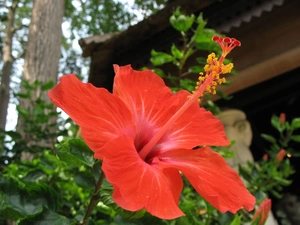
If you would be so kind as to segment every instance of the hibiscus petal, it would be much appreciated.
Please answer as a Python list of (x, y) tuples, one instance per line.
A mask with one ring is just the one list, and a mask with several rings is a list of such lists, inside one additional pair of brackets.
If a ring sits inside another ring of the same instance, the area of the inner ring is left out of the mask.
[[(139, 210), (145, 208), (150, 214), (163, 219), (173, 219), (184, 215), (178, 207), (178, 203), (183, 184), (182, 179), (178, 171), (179, 170), (167, 168), (165, 169), (160, 169), (155, 159), (151, 164), (148, 164), (141, 159), (136, 150), (132, 139), (125, 136), (122, 136), (106, 144), (101, 150), (104, 156), (102, 168), (108, 181), (114, 186), (113, 198), (116, 203), (123, 208), (132, 211)], [(95, 156), (97, 158), (97, 152)]]
[(48, 94), (52, 102), (66, 112), (81, 128), (83, 137), (92, 150), (95, 151), (100, 148), (107, 142), (121, 135), (125, 134), (129, 136), (134, 136), (134, 132), (135, 126), (132, 120), (132, 115), (126, 106), (118, 97), (113, 95), (103, 88), (97, 88), (90, 84), (84, 84), (74, 75), (67, 75), (60, 78), (60, 83), (54, 88)]
[[(137, 127), (136, 146), (138, 150), (148, 142), (167, 122), (182, 106), (187, 100), (190, 93), (186, 91), (181, 91), (173, 95), (169, 88), (165, 86), (163, 80), (157, 75), (151, 71), (135, 71), (129, 66), (120, 67), (116, 65), (114, 66), (116, 74), (114, 85), (114, 93), (118, 95), (122, 99), (135, 115), (135, 119)], [(200, 108), (198, 102), (194, 102), (183, 114), (178, 120), (174, 122), (170, 128), (157, 144), (156, 149), (165, 150), (175, 148), (192, 148), (199, 145), (228, 145), (229, 141), (226, 138), (222, 123), (209, 112), (204, 109)]]
[[(155, 151), (152, 151), (148, 156), (148, 158), (155, 157), (162, 152), (174, 149), (184, 148), (185, 149), (191, 149), (197, 146), (225, 146), (229, 145), (229, 141), (226, 138), (223, 125), (218, 119), (214, 117), (212, 113), (200, 107), (197, 101), (196, 101), (173, 123), (172, 123), (164, 136), (160, 140), (155, 147)], [(172, 100), (176, 98), (178, 103), (175, 109), (177, 112), (187, 100), (190, 93), (186, 91), (180, 91), (173, 95)]]
[(135, 145), (138, 151), (148, 142), (169, 119), (176, 111), (177, 104), (179, 99), (173, 95), (170, 89), (165, 84), (162, 78), (161, 78), (150, 70), (138, 71), (133, 70), (130, 65), (121, 67), (114, 65), (116, 75), (115, 78), (113, 92), (123, 100), (134, 116), (136, 127)]
[(161, 115), (165, 108), (171, 106), (165, 104), (169, 98), (173, 96), (172, 92), (165, 84), (162, 78), (161, 78), (150, 70), (138, 71), (133, 70), (130, 65), (120, 67), (114, 64), (115, 73), (116, 73), (114, 81), (113, 93), (119, 96), (136, 116), (136, 120), (141, 121), (146, 121), (150, 122), (160, 120), (158, 119), (166, 120), (165, 116)]
[[(150, 70), (138, 71), (132, 69), (130, 65), (124, 66), (119, 67), (118, 65), (114, 65), (114, 69), (116, 74), (114, 80), (113, 93), (119, 96), (132, 107), (140, 106), (143, 104), (136, 104), (139, 103), (143, 103), (140, 101), (146, 101), (156, 103), (160, 99), (167, 95), (171, 96), (172, 94), (171, 90), (164, 83), (163, 79)], [(145, 95), (148, 98), (144, 98)]]
[(220, 155), (208, 148), (203, 148), (196, 150), (186, 150), (182, 149), (167, 151), (159, 155), (160, 162), (161, 166), (168, 168), (175, 168), (181, 171), (187, 178), (199, 194), (221, 212), (229, 211), (234, 213), (243, 207), (249, 211), (253, 209), (256, 201), (254, 197), (248, 191), (238, 175), (226, 162)]
[[(208, 145), (209, 146), (225, 146), (229, 144), (229, 142), (226, 138), (223, 125), (218, 119), (214, 117), (212, 113), (200, 107), (198, 103), (196, 102), (190, 106), (183, 114), (172, 126), (168, 132), (169, 138), (169, 143), (163, 143), (167, 146), (173, 146), (170, 148), (192, 148), (199, 145), (202, 146)], [(180, 108), (186, 101), (190, 93), (186, 91), (181, 91), (176, 93), (176, 97), (180, 100), (177, 107)]]

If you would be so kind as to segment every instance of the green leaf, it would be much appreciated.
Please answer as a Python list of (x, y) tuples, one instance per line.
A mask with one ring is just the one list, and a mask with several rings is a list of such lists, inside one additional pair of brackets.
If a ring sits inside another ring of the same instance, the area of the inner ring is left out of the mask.
[(166, 77), (166, 76), (163, 70), (159, 68), (155, 68), (153, 69), (154, 73), (155, 73), (161, 77), (163, 78)]
[(203, 30), (205, 27), (207, 23), (203, 18), (203, 14), (201, 13), (200, 13), (196, 20), (196, 22), (198, 25), (196, 29), (196, 33), (195, 31), (196, 34), (199, 33), (203, 32)]
[(201, 66), (196, 65), (191, 67), (190, 67), (188, 71), (192, 73), (196, 73), (199, 74), (199, 73), (204, 71), (203, 67)]
[(39, 86), (41, 82), (37, 79), (32, 83), (32, 87), (35, 89)]
[(85, 164), (91, 167), (95, 163), (94, 154), (91, 150), (82, 139), (74, 139), (69, 141), (70, 153), (74, 156), (80, 161)]
[(281, 123), (279, 117), (275, 115), (274, 114), (271, 118), (271, 122), (272, 126), (278, 130), (278, 131), (282, 131), (283, 130), (283, 126), (282, 128)]
[(153, 65), (156, 66), (162, 65), (166, 63), (172, 62), (174, 60), (173, 56), (170, 55), (166, 53), (162, 52), (157, 52), (154, 50), (151, 51), (151, 56), (152, 56), (150, 60)]
[(291, 123), (291, 127), (292, 129), (296, 129), (300, 128), (300, 118), (294, 118)]
[(80, 163), (80, 164), (84, 164), (90, 167), (92, 167), (95, 161), (94, 156), (93, 158), (93, 153), (83, 140), (79, 139), (73, 139), (69, 141), (61, 143), (58, 147), (57, 152), (58, 155), (60, 159), (66, 162), (77, 164)]
[(243, 166), (242, 167), (239, 163), (239, 174), (247, 181), (251, 183), (252, 179), (252, 178), (251, 174), (249, 170)]
[(272, 195), (275, 195), (273, 196), (279, 199), (280, 199), (284, 196), (283, 195), (273, 189), (270, 189), (272, 190), (268, 190), (270, 191)]
[(64, 216), (60, 215), (53, 211), (52, 211), (45, 207), (43, 207), (43, 211), (40, 213), (32, 216), (28, 216), (20, 220), (21, 221), (17, 224), (20, 225), (64, 225), (74, 225), (78, 222), (67, 218)]
[(174, 58), (179, 59), (179, 60), (183, 58), (184, 54), (183, 52), (178, 49), (174, 43), (173, 43), (171, 47), (171, 52), (174, 57)]
[(176, 9), (176, 10), (170, 18), (169, 20), (173, 28), (181, 32), (185, 32), (190, 29), (194, 22), (195, 18), (195, 17), (193, 14), (189, 16), (182, 13), (181, 13), (179, 8)]
[(75, 176), (75, 181), (78, 186), (82, 187), (86, 190), (90, 190), (90, 191), (94, 189), (94, 183), (93, 176), (90, 174), (77, 173)]
[(234, 219), (230, 225), (240, 225), (241, 224), (241, 220), (240, 216), (236, 214)]
[(220, 49), (218, 45), (214, 42), (210, 41), (211, 42), (201, 42), (196, 44), (197, 49), (203, 51), (211, 51), (216, 53), (217, 54), (221, 53), (220, 52)]
[(207, 58), (203, 57), (197, 57), (196, 59), (199, 64), (204, 65), (207, 63)]
[(18, 185), (20, 184), (10, 179), (2, 178), (0, 182), (0, 213), (1, 217), (8, 219), (15, 220), (20, 219), (27, 216), (40, 214), (43, 210), (43, 206), (56, 211), (58, 204), (58, 195), (54, 189), (47, 185), (42, 183), (32, 183), (26, 182), (24, 186)]
[(26, 93), (14, 93), (14, 96), (17, 97), (24, 99), (29, 99), (31, 97), (31, 93), (27, 91)]
[(11, 131), (13, 130), (9, 131), (6, 131), (5, 134), (9, 136), (14, 140), (21, 139), (22, 138), (21, 134), (15, 131)]
[(300, 135), (292, 135), (291, 138), (291, 140), (298, 142), (300, 142)]
[(217, 33), (214, 31), (216, 30), (206, 28), (206, 30), (205, 28), (201, 34), (200, 33), (196, 36), (194, 37), (194, 41), (197, 43), (215, 43), (211, 41), (213, 40), (212, 39)]
[(30, 84), (28, 80), (24, 79), (21, 81), (21, 86), (25, 88), (27, 90), (33, 90), (34, 89), (33, 85)]
[(194, 81), (190, 79), (181, 79), (180, 82), (180, 87), (191, 92), (195, 89), (195, 81)]
[(276, 144), (276, 140), (273, 136), (266, 134), (262, 133), (261, 136), (263, 138), (269, 142), (273, 144)]
[(233, 98), (233, 96), (232, 95), (228, 95), (221, 91), (217, 91), (217, 95), (221, 97), (222, 99), (229, 100)]
[(277, 176), (273, 176), (273, 179), (276, 181), (281, 185), (285, 186), (289, 186), (292, 182), (293, 181), (287, 180)]
[(102, 192), (100, 198), (103, 203), (104, 204), (112, 208), (113, 209), (123, 217), (121, 218), (128, 219), (137, 219), (143, 217), (146, 212), (145, 210), (142, 210), (134, 212), (128, 211), (124, 209), (119, 207), (119, 206), (115, 204), (112, 198), (112, 196), (110, 192)]
[(41, 90), (44, 91), (50, 90), (50, 89), (54, 87), (55, 84), (53, 80), (49, 80), (49, 81), (41, 85)]
[(24, 118), (28, 119), (29, 117), (29, 111), (26, 109), (22, 108), (19, 106), (16, 107), (16, 108), (19, 114), (21, 114)]
[(39, 169), (35, 169), (37, 170), (33, 170), (27, 173), (27, 174), (24, 178), (25, 181), (34, 182), (36, 182), (47, 177), (47, 175), (41, 170)]

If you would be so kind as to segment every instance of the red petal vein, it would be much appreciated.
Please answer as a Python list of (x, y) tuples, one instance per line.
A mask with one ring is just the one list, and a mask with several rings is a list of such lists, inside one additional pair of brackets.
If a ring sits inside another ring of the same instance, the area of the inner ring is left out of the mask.
[(123, 134), (132, 137), (134, 136), (135, 126), (133, 122), (131, 113), (123, 102), (118, 97), (111, 94), (104, 88), (97, 88), (90, 84), (84, 84), (74, 75), (67, 75), (60, 78), (60, 83), (48, 93), (50, 98), (53, 103), (64, 111), (81, 127), (83, 137), (92, 150), (95, 151), (103, 146), (106, 142), (115, 138)]
[(238, 175), (226, 162), (223, 157), (208, 148), (204, 148), (196, 150), (187, 150), (181, 149), (168, 151), (163, 153), (158, 156), (161, 162), (161, 166), (168, 168), (175, 168), (181, 171), (187, 178), (199, 194), (209, 202), (216, 208), (222, 212), (230, 211), (230, 212), (234, 213), (243, 207), (249, 211), (253, 209), (256, 200), (248, 191)]
[(173, 219), (184, 215), (178, 207), (178, 203), (183, 184), (180, 174), (177, 169), (161, 169), (155, 161), (150, 165), (144, 162), (139, 156), (134, 146), (133, 140), (125, 136), (122, 136), (106, 144), (101, 151), (104, 156), (103, 167), (102, 167), (107, 179), (114, 187), (114, 191), (113, 198), (116, 203), (123, 208), (128, 210), (135, 211), (144, 208), (150, 213), (155, 216), (164, 219)]

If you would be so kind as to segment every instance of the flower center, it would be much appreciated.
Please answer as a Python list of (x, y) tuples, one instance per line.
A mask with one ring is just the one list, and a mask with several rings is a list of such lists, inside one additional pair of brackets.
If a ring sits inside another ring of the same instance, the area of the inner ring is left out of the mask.
[(144, 160), (159, 141), (168, 130), (170, 126), (183, 115), (183, 114), (194, 102), (199, 100), (205, 93), (216, 93), (216, 88), (217, 84), (221, 84), (227, 81), (225, 78), (220, 78), (220, 75), (223, 74), (230, 73), (234, 65), (231, 63), (224, 65), (223, 62), (227, 54), (235, 47), (242, 45), (239, 41), (233, 38), (223, 38), (215, 36), (212, 41), (215, 41), (221, 46), (222, 50), (222, 54), (219, 60), (214, 53), (210, 54), (207, 59), (207, 63), (204, 68), (205, 75), (201, 72), (195, 90), (192, 94), (182, 106), (168, 121), (153, 137), (148, 143), (143, 146), (139, 153), (140, 157)]

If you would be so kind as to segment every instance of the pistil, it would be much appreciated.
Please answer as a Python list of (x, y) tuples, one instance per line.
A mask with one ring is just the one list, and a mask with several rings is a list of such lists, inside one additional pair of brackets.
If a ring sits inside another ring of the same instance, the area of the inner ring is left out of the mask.
[(161, 138), (167, 131), (172, 124), (179, 119), (186, 110), (196, 101), (198, 102), (199, 97), (202, 96), (206, 89), (207, 85), (209, 85), (212, 81), (213, 79), (211, 75), (208, 80), (207, 78), (205, 81), (198, 89), (193, 95), (191, 95), (183, 105), (168, 121), (154, 136), (142, 149), (139, 153), (140, 157), (144, 160)]
[(201, 97), (206, 93), (211, 93), (215, 94), (216, 93), (215, 89), (217, 84), (225, 83), (225, 78), (220, 78), (220, 74), (224, 74), (230, 72), (233, 66), (233, 64), (224, 65), (223, 62), (227, 54), (236, 46), (240, 46), (240, 42), (235, 39), (231, 38), (225, 39), (227, 38), (214, 37), (213, 40), (219, 43), (222, 49), (222, 55), (219, 61), (216, 57), (214, 53), (210, 54), (207, 60), (207, 64), (204, 68), (206, 74), (200, 73), (199, 80), (197, 84), (196, 88), (192, 95), (188, 97), (186, 102), (183, 105), (168, 121), (140, 151), (139, 154), (144, 161), (148, 155), (154, 147), (168, 130), (184, 113), (193, 103), (198, 102)]

